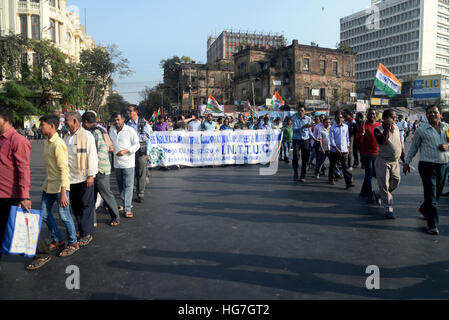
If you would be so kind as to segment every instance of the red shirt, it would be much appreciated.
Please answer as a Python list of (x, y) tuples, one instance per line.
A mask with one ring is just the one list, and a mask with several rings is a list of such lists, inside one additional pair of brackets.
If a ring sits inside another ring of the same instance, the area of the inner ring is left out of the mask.
[(16, 132), (14, 128), (11, 128), (0, 136), (0, 198), (19, 199), (26, 199), (30, 198), (30, 189), (31, 185), (30, 170), (30, 161), (31, 143), (24, 137)]
[(379, 150), (379, 147), (376, 139), (374, 133), (374, 129), (382, 125), (380, 124), (382, 123), (375, 122), (377, 123), (373, 124), (366, 122), (365, 125), (365, 134), (366, 135), (362, 136), (362, 130), (364, 126), (363, 124), (360, 125), (358, 129), (356, 137), (356, 141), (360, 143), (361, 147), (361, 154), (372, 155), (377, 155)]

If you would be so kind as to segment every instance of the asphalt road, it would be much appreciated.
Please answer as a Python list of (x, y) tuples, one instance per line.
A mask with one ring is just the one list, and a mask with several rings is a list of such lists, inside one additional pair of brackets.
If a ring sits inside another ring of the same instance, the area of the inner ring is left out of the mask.
[[(4, 257), (0, 274), (0, 299), (145, 299), (230, 300), (373, 299), (447, 299), (449, 295), (449, 221), (447, 214), (449, 199), (441, 199), (441, 237), (430, 237), (424, 231), (425, 223), (418, 218), (417, 210), (423, 198), (421, 183), (417, 172), (403, 178), (402, 185), (395, 193), (397, 221), (383, 219), (383, 208), (364, 203), (358, 196), (364, 173), (358, 168), (354, 172), (357, 189), (345, 192), (343, 181), (334, 187), (309, 176), (307, 184), (293, 184), (291, 167), (281, 162), (278, 173), (273, 176), (259, 176), (259, 166), (202, 168), (165, 171), (153, 170), (145, 204), (135, 204), (135, 218), (131, 220), (122, 219), (122, 225), (115, 229), (108, 226), (109, 216), (101, 213), (93, 243), (69, 258), (55, 258), (42, 269), (32, 273), (25, 271), (24, 267), (30, 260), (14, 256)], [(32, 161), (32, 197), (35, 208), (39, 208), (41, 192), (40, 186), (44, 179), (43, 142), (33, 142)], [(368, 290), (365, 285), (367, 279), (366, 268), (374, 264), (380, 268), (380, 290)], [(66, 289), (66, 268), (73, 265), (80, 268), (80, 290)], [(113, 190), (117, 191), (113, 178)], [(49, 236), (45, 226), (44, 235)]]

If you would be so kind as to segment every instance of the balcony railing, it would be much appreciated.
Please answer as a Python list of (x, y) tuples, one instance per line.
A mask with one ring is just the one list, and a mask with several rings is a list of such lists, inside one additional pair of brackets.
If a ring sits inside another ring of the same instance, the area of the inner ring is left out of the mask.
[(34, 11), (40, 11), (40, 3), (36, 3), (28, 1), (22, 1), (18, 0), (17, 2), (18, 4), (18, 8), (20, 12), (26, 12), (31, 10)]

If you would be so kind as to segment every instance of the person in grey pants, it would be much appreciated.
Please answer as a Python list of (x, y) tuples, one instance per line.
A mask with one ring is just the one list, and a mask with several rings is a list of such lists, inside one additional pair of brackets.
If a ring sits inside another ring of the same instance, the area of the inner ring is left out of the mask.
[[(94, 136), (97, 149), (98, 159), (98, 173), (95, 179), (95, 197), (99, 193), (107, 207), (112, 220), (109, 224), (114, 227), (120, 225), (120, 219), (117, 202), (110, 188), (110, 184), (111, 164), (109, 158), (109, 148), (104, 137), (107, 132), (96, 124), (97, 118), (93, 112), (87, 112), (82, 115), (83, 127), (91, 132)], [(97, 217), (95, 212), (94, 217), (94, 225), (97, 225)]]
[(150, 128), (147, 122), (139, 114), (139, 108), (135, 105), (130, 105), (128, 108), (128, 115), (129, 119), (126, 124), (135, 130), (139, 138), (140, 145), (140, 149), (136, 152), (135, 157), (135, 175), (136, 195), (137, 193), (136, 201), (139, 203), (143, 203), (144, 201), (148, 170), (147, 163), (147, 159), (146, 146), (147, 142), (150, 138), (151, 132)]

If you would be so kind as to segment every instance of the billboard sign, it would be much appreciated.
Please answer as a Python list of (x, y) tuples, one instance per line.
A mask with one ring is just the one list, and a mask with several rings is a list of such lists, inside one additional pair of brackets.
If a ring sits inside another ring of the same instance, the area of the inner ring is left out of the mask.
[(413, 93), (413, 97), (415, 100), (432, 99), (437, 99), (441, 98), (442, 79), (441, 76), (432, 76), (430, 77), (424, 77), (414, 80)]
[(389, 106), (390, 100), (388, 99), (372, 98), (371, 99), (371, 105), (376, 106)]

